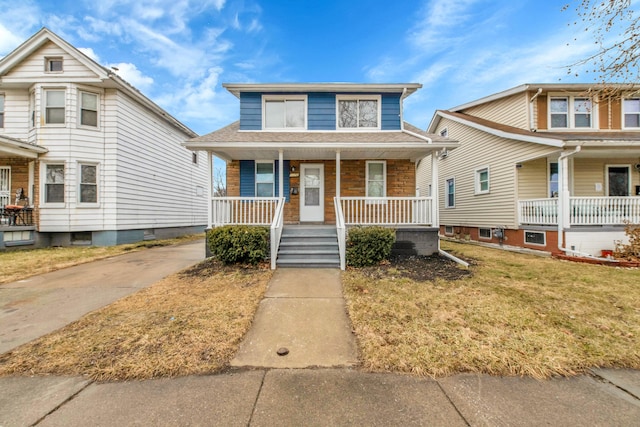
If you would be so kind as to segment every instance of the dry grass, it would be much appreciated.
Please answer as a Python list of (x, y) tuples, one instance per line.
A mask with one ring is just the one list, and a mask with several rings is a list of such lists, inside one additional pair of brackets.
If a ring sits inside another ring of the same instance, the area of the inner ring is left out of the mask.
[(470, 245), (443, 242), (443, 248), (464, 258), (473, 260), (473, 276), (453, 281), (417, 282), (395, 274), (372, 281), (358, 270), (345, 272), (343, 279), (348, 308), (358, 339), (364, 368), (371, 371), (390, 371), (437, 377), (463, 372), (487, 373), (497, 375), (518, 375), (545, 378), (556, 375), (575, 375), (590, 367), (615, 367), (640, 368), (640, 271), (575, 263), (508, 252)]
[(235, 353), (241, 339), (248, 329), (271, 276), (271, 269), (222, 267), (210, 259), (191, 268), (171, 276), (152, 286), (92, 313), (62, 329), (0, 356), (0, 375), (22, 374), (31, 375), (85, 375), (97, 380), (142, 379), (217, 372), (224, 368)]
[(131, 244), (103, 247), (88, 247), (84, 246), (72, 247), (57, 247), (27, 250), (0, 251), (0, 285), (6, 283), (24, 279), (28, 277), (45, 273), (76, 265), (151, 247), (164, 246), (187, 242), (204, 238), (204, 234), (198, 234), (171, 239), (146, 241)]

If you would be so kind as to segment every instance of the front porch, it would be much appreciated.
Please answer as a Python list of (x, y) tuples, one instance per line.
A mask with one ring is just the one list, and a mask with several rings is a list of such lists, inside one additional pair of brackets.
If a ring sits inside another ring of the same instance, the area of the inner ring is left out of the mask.
[[(569, 197), (568, 219), (567, 226), (623, 226), (627, 224), (640, 224), (640, 197)], [(559, 198), (546, 198), (542, 199), (518, 200), (518, 216), (520, 225), (558, 226), (559, 204)]]
[[(412, 246), (418, 246), (418, 254), (427, 240), (422, 235), (431, 231), (437, 239), (437, 215), (433, 211), (435, 207), (434, 199), (427, 197), (335, 197), (333, 205), (335, 212), (335, 236), (339, 257), (339, 268), (346, 269), (346, 239), (348, 227), (357, 226), (386, 226), (395, 227)], [(212, 197), (211, 202), (211, 226), (238, 225), (269, 226), (271, 247), (270, 253), (272, 270), (276, 268), (283, 234), (286, 205), (286, 197)], [(412, 235), (420, 236), (412, 242)]]

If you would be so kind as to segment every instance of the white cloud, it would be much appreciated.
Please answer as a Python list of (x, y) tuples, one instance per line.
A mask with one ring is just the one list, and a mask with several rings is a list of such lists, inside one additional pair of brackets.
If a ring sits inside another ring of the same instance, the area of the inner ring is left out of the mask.
[(11, 31), (4, 26), (5, 25), (0, 24), (0, 57), (1, 57), (9, 53), (13, 50), (24, 41), (24, 39), (16, 35)]
[(78, 50), (93, 60), (98, 63), (100, 63), (100, 59), (98, 55), (96, 54), (92, 48), (78, 48)]
[(109, 64), (108, 67), (113, 69), (116, 73), (119, 76), (138, 89), (144, 92), (146, 90), (150, 89), (154, 82), (153, 78), (143, 75), (141, 71), (137, 68), (135, 64), (129, 63), (119, 63), (117, 64)]

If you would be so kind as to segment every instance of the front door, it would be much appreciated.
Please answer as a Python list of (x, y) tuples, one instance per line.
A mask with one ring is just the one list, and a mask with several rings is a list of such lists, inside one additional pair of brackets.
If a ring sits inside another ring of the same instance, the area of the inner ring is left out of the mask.
[(608, 166), (608, 196), (629, 196), (629, 192), (630, 184), (629, 180), (630, 178), (630, 168), (627, 166)]
[(324, 164), (306, 164), (302, 163), (300, 167), (300, 222), (324, 222)]
[(11, 190), (11, 166), (0, 166), (0, 207), (4, 207), (5, 205), (10, 204)]

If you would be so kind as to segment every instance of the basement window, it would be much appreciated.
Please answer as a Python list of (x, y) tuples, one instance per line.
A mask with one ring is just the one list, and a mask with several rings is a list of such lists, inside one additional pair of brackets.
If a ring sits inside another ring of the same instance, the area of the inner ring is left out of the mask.
[(529, 244), (542, 246), (546, 246), (546, 233), (544, 232), (530, 231), (525, 231), (525, 243)]
[(454, 233), (453, 226), (445, 226), (445, 235), (453, 235)]
[(492, 232), (491, 228), (479, 228), (479, 238), (482, 239), (488, 239), (488, 240), (492, 238)]

